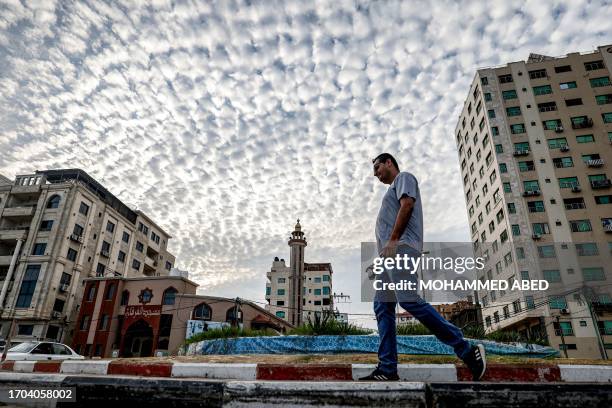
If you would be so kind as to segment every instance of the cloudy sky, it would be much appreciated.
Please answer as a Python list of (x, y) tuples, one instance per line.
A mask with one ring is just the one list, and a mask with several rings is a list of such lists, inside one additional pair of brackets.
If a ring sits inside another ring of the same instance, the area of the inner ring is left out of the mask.
[(385, 189), (371, 174), (371, 159), (382, 150), (395, 154), (402, 167), (414, 173), (420, 181), (424, 205), (426, 240), (462, 241), (470, 239), (452, 131), (476, 68), (526, 59), (530, 52), (556, 56), (612, 43), (612, 4), (608, 1), (346, 1), (288, 2), (267, 0), (221, 1), (36, 1), (0, 0), (0, 173), (10, 177), (39, 169), (77, 167), (84, 169), (125, 202), (148, 213), (174, 236), (170, 246), (179, 263), (201, 286), (201, 293), (242, 297), (263, 301), (266, 273), (274, 256), (288, 257), (287, 237), (299, 216), (309, 241), (306, 262), (331, 261), (335, 270), (334, 291), (352, 294), (353, 303), (340, 308), (353, 313), (369, 312), (370, 306), (358, 303), (359, 242), (372, 240), (376, 212)]

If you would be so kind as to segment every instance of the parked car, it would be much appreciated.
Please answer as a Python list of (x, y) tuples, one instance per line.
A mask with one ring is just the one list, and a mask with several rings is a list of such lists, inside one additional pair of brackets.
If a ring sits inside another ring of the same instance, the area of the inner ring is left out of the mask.
[(26, 360), (30, 361), (49, 360), (63, 360), (72, 359), (81, 360), (85, 358), (85, 357), (78, 354), (69, 347), (63, 344), (54, 342), (28, 341), (19, 344), (9, 349), (7, 352), (6, 360)]

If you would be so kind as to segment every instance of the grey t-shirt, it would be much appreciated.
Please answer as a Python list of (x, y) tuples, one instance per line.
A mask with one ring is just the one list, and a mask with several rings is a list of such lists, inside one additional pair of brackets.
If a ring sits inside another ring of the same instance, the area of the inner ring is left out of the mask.
[(380, 254), (382, 250), (390, 238), (400, 207), (400, 199), (404, 196), (412, 197), (415, 201), (410, 219), (403, 233), (400, 238), (399, 243), (408, 245), (417, 250), (422, 252), (423, 242), (423, 215), (420, 194), (417, 180), (410, 172), (400, 172), (396, 177), (389, 187), (383, 199), (378, 215), (375, 232), (376, 236), (378, 253)]

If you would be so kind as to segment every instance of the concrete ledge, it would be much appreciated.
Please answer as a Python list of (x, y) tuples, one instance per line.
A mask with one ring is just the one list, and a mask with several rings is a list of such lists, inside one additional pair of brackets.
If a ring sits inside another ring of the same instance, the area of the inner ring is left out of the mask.
[(160, 377), (170, 377), (172, 370), (173, 363), (138, 363), (127, 361), (111, 361), (108, 366), (107, 375), (128, 375), (137, 376)]
[(204, 363), (174, 363), (172, 367), (171, 377), (190, 377), (203, 378), (220, 379), (255, 380), (257, 373), (257, 364), (226, 364)]
[(349, 381), (353, 379), (352, 374), (352, 368), (350, 364), (259, 364), (257, 366), (257, 380), (264, 380), (302, 381)]
[[(537, 364), (533, 365), (515, 364), (493, 364), (487, 364), (487, 370), (484, 377), (481, 381), (496, 382), (556, 382), (561, 381), (560, 371), (558, 365), (553, 365)], [(462, 365), (457, 367), (457, 377), (459, 381), (472, 381), (472, 376), (469, 370), (466, 366)]]
[(255, 406), (276, 406), (280, 407), (313, 406), (343, 407), (354, 406), (377, 407), (426, 407), (426, 387), (425, 383), (403, 382), (377, 383), (362, 383), (337, 381), (330, 382), (246, 382), (230, 381), (225, 384), (223, 397), (224, 407), (235, 407), (248, 405)]
[(13, 365), (13, 371), (16, 372), (31, 373), (34, 371), (35, 361), (15, 361)]
[(106, 375), (108, 370), (109, 360), (66, 360), (61, 365), (60, 373), (73, 374), (91, 374)]
[[(398, 374), (401, 381), (439, 382), (453, 381), (457, 381), (457, 371), (455, 365), (451, 364), (398, 364)], [(353, 380), (358, 380), (358, 378), (368, 375), (377, 367), (373, 364), (352, 364), (352, 372)]]
[(612, 382), (612, 366), (582, 365), (559, 365), (561, 380), (568, 382)]

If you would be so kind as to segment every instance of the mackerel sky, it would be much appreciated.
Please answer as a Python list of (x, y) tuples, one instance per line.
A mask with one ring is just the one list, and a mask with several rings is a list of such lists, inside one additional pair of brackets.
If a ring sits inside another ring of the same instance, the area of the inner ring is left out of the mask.
[[(288, 258), (287, 237), (299, 216), (308, 240), (306, 262), (333, 262), (335, 292), (351, 293), (353, 304), (340, 306), (340, 310), (367, 314), (371, 306), (359, 303), (358, 276), (360, 242), (372, 240), (376, 213), (385, 188), (372, 176), (371, 159), (383, 150), (396, 155), (401, 167), (415, 174), (420, 181), (427, 241), (469, 241), (469, 234), (453, 131), (475, 69), (526, 59), (530, 52), (555, 56), (612, 43), (612, 3), (608, 1), (272, 1), (36, 1), (0, 0), (0, 174), (10, 177), (48, 168), (82, 168), (127, 204), (146, 212), (173, 236), (169, 249), (177, 255), (177, 266), (190, 272), (190, 278), (201, 285), (199, 293), (264, 300), (266, 273), (274, 256)], [(369, 316), (355, 316), (353, 320), (371, 324)]]

